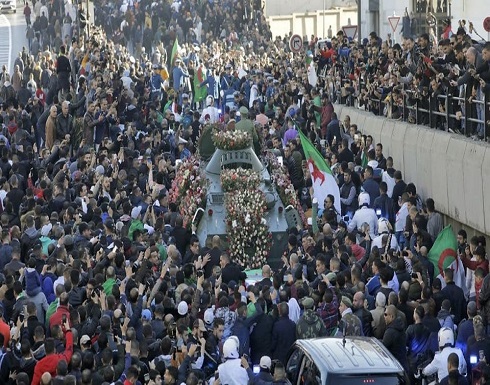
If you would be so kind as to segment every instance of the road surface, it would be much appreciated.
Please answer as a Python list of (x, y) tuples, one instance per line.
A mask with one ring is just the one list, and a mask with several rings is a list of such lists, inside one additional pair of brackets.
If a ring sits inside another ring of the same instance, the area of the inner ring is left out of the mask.
[(13, 68), (15, 59), (22, 50), (22, 47), (27, 45), (27, 42), (25, 38), (25, 33), (26, 27), (25, 18), (23, 14), (23, 6), (18, 1), (17, 6), (17, 13), (4, 13), (0, 15), (0, 69), (4, 64), (8, 66), (9, 72), (11, 75), (13, 72)]

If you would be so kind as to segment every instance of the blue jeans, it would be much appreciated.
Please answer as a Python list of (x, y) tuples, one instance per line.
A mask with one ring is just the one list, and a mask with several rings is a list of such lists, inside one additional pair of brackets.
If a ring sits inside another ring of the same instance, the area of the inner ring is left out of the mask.
[(405, 246), (406, 242), (405, 236), (403, 231), (397, 231), (395, 234), (395, 236), (397, 240), (398, 244), (400, 248), (400, 250), (403, 250)]

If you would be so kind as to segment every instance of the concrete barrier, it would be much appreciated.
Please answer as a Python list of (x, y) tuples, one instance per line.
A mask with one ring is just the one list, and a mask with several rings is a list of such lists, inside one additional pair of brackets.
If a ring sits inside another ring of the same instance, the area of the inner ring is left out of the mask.
[(372, 135), (375, 142), (382, 142), (384, 155), (393, 157), (395, 169), (401, 170), (405, 183), (413, 182), (422, 198), (433, 197), (437, 210), (447, 216), (446, 223), (452, 223), (455, 229), (464, 228), (471, 234), (490, 234), (490, 148), (486, 143), (471, 141), (464, 137), (402, 122), (385, 119), (345, 106), (341, 109), (335, 106), (341, 116), (350, 115), (352, 123), (358, 124), (360, 130), (365, 134)]
[(381, 132), (380, 137), (378, 141), (382, 143), (383, 145), (383, 152), (386, 154), (391, 154), (392, 152), (392, 137), (394, 132), (395, 122), (396, 121), (390, 120), (385, 120), (382, 124)]
[(430, 130), (421, 128), (419, 131), (417, 151), (416, 150), (417, 164), (416, 174), (417, 176), (417, 180), (416, 184), (418, 192), (421, 196), (428, 197), (432, 186), (431, 182), (432, 178), (431, 155), (435, 130)]
[(393, 150), (389, 153), (384, 151), (384, 156), (392, 156), (394, 160), (394, 168), (397, 169), (402, 170), (402, 175), (405, 181), (406, 179), (405, 174), (404, 146), (405, 136), (407, 126), (405, 123), (396, 121), (393, 129), (392, 140), (391, 145), (387, 145)]
[[(466, 223), (473, 228), (480, 228), (485, 229), (485, 222), (482, 207), (484, 203), (484, 193), (482, 175), (482, 165), (486, 150), (486, 148), (473, 141), (467, 143), (463, 161), (463, 178), (464, 196), (471, 196), (473, 200), (459, 200), (460, 203), (464, 204), (466, 216)], [(479, 205), (475, 204), (474, 202), (479, 202)], [(487, 197), (489, 195), (487, 189)]]
[(466, 217), (465, 202), (466, 200), (464, 194), (465, 193), (463, 173), (464, 175), (463, 159), (466, 149), (466, 142), (467, 141), (452, 137), (450, 139), (446, 156), (447, 172), (446, 179), (446, 183), (440, 186), (440, 188), (445, 188), (448, 192), (448, 201), (447, 214), (458, 221), (465, 223), (467, 223)]
[(383, 120), (379, 118), (370, 116), (365, 119), (365, 120), (362, 127), (363, 127), (363, 133), (365, 133), (372, 136), (373, 138), (373, 143), (375, 144), (380, 141), (381, 135), (381, 129), (383, 122)]
[(342, 105), (340, 105), (336, 104), (335, 106), (334, 104), (334, 110), (337, 114), (338, 117), (340, 121), (343, 121), (346, 115), (351, 115), (349, 114), (353, 111), (350, 111), (351, 109)]
[(483, 205), (483, 210), (486, 234), (490, 234), (490, 201), (488, 196), (490, 189), (490, 147), (485, 148), (485, 155), (483, 159), (481, 171), (482, 172), (481, 176), (483, 189), (483, 192), (487, 192), (486, 195), (484, 194), (485, 199), (482, 201)]
[(412, 127), (405, 123), (405, 134), (403, 148), (403, 154), (405, 169), (404, 176), (404, 180), (408, 183), (409, 181), (413, 182), (416, 186), (419, 185), (419, 178), (417, 173), (418, 161), (417, 154), (417, 150), (419, 142), (419, 132), (423, 129), (417, 126)]
[(451, 136), (444, 132), (435, 130), (431, 147), (431, 160), (430, 165), (432, 170), (431, 175), (431, 181), (430, 186), (426, 189), (431, 192), (428, 195), (434, 199), (436, 210), (443, 212), (446, 212), (446, 208), (448, 207), (448, 190), (440, 187), (446, 185), (447, 171), (447, 167), (446, 156)]

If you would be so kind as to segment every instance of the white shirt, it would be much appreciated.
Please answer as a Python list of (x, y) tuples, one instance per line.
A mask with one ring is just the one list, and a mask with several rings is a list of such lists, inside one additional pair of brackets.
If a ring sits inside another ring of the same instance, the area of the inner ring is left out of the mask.
[(429, 375), (433, 374), (437, 372), (438, 377), (439, 381), (447, 376), (448, 376), (447, 360), (449, 355), (452, 353), (456, 353), (459, 358), (459, 371), (463, 376), (466, 372), (467, 367), (466, 362), (461, 350), (458, 348), (445, 347), (442, 351), (435, 354), (434, 358), (431, 363), (424, 368), (423, 373), (425, 375)]
[(377, 225), (378, 219), (374, 209), (368, 208), (370, 207), (363, 206), (355, 212), (353, 217), (348, 226), (348, 231), (351, 232), (355, 229), (360, 230), (363, 223), (368, 223), (370, 228), (370, 235), (373, 240), (377, 231)]
[[(371, 251), (376, 245), (380, 250), (382, 247), (382, 238), (384, 234), (382, 234), (373, 239), (371, 247)], [(396, 238), (394, 234), (393, 234), (391, 238), (390, 247), (391, 249), (398, 250), (399, 248), (399, 246)]]
[(382, 176), (382, 181), (384, 181), (387, 185), (387, 194), (390, 198), (392, 197), (393, 189), (395, 185), (395, 181), (394, 178), (389, 175), (387, 171), (383, 171)]
[(297, 323), (300, 317), (300, 313), (301, 311), (297, 301), (295, 298), (291, 298), (288, 302), (289, 309), (289, 313), (288, 315), (290, 320), (291, 320), (296, 323)]
[(210, 123), (213, 124), (218, 122), (219, 120), (219, 111), (216, 107), (210, 106), (205, 108), (204, 108), (200, 119), (199, 122), (203, 124), (205, 123), (205, 117), (208, 113), (210, 117)]
[(395, 232), (405, 231), (406, 219), (409, 213), (408, 212), (407, 202), (405, 202), (400, 209), (396, 214), (395, 228)]
[(233, 385), (241, 385), (248, 384), (248, 376), (247, 372), (241, 365), (241, 360), (237, 358), (238, 359), (229, 359), (225, 362), (218, 366), (219, 379), (222, 384)]

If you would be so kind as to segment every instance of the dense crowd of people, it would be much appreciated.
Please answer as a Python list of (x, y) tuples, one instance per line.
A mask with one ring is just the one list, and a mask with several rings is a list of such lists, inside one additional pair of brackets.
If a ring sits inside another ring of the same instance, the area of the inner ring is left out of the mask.
[[(431, 198), (422, 201), (413, 183), (405, 183), (394, 158), (383, 155), (383, 147), (347, 117), (340, 123), (332, 103), (352, 97), (348, 83), (339, 94), (333, 93), (337, 76), (350, 68), (351, 82), (369, 73), (384, 83), (403, 81), (423, 87), (433, 76), (399, 67), (395, 58), (420, 66), (414, 55), (430, 56), (421, 40), (417, 51), (408, 37), (401, 48), (388, 46), (373, 35), (363, 47), (353, 47), (339, 34), (310, 67), (305, 66), (303, 57), (289, 53), (287, 37), (273, 39), (259, 2), (106, 2), (95, 3), (98, 26), (90, 25), (81, 5), (76, 11), (69, 3), (43, 1), (25, 5), (27, 47), (17, 57), (13, 75), (4, 67), (0, 77), (1, 116), (0, 157), (1, 244), (0, 249), (0, 383), (21, 385), (182, 384), (287, 384), (287, 352), (296, 339), (324, 336), (370, 336), (380, 339), (404, 367), (413, 384), (420, 365), (441, 350), (425, 370), (426, 376), (438, 371), (439, 381), (453, 383), (459, 372), (488, 379), (490, 346), (485, 334), (490, 317), (490, 283), (484, 237), (467, 238), (464, 230), (458, 231), (458, 255), (465, 267), (466, 280), (455, 282), (453, 269), (440, 272), (427, 256), (444, 223)], [(203, 133), (216, 126), (228, 131), (244, 127), (252, 133), (259, 156), (270, 150), (283, 157), (293, 185), (311, 224), (306, 229), (290, 228), (283, 257), (277, 266), (263, 265), (261, 281), (246, 285), (246, 275), (216, 235), (209, 243), (196, 237), (194, 227), (185, 227), (180, 208), (168, 197), (181, 160), (195, 155)], [(341, 211), (337, 212), (333, 195), (317, 203), (298, 136), (299, 128), (310, 138), (332, 168), (340, 189)], [(461, 70), (475, 50), (481, 61), (474, 72), (488, 82), (480, 68), (489, 63), (490, 47), (485, 44), (482, 57), (459, 30), (454, 43)], [(454, 80), (471, 88), (468, 78)], [(483, 81), (476, 81), (474, 87), (484, 89)], [(469, 68), (464, 76), (475, 77)]]
[(430, 126), (438, 129), (465, 134), (474, 138), (487, 140), (489, 135), (490, 69), (490, 43), (473, 41), (462, 23), (455, 34), (446, 28), (439, 40), (434, 39), (435, 34), (424, 33), (419, 36), (405, 33), (400, 44), (392, 44), (391, 39), (383, 41), (373, 31), (360, 47), (353, 42), (347, 42), (341, 33), (323, 48), (318, 57), (322, 69), (325, 64), (329, 68), (329, 61), (336, 57), (335, 69), (325, 73), (338, 98), (352, 105), (387, 117)]

